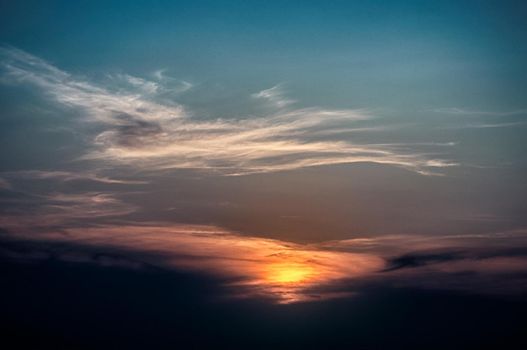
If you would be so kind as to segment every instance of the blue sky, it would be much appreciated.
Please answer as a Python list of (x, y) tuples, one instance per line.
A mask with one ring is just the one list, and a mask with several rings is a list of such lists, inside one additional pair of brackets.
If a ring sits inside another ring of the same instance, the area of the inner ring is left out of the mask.
[(76, 3), (60, 2), (6, 4), (0, 40), (52, 61), (64, 69), (96, 74), (102, 71), (122, 71), (135, 75), (146, 75), (157, 69), (168, 69), (172, 75), (204, 84), (224, 84), (233, 93), (260, 90), (280, 82), (288, 82), (293, 93), (306, 103), (345, 107), (394, 107), (407, 113), (420, 108), (461, 107), (489, 110), (522, 108), (523, 96), (520, 92), (525, 86), (527, 78), (521, 67), (527, 55), (523, 41), (526, 29), (523, 20), (526, 6), (518, 2), (449, 1), (331, 2), (222, 2), (86, 2)]

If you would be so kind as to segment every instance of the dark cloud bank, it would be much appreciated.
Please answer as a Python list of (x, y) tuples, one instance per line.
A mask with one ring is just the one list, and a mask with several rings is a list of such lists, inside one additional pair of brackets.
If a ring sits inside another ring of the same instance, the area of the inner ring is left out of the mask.
[[(2, 339), (18, 348), (50, 347), (55, 348), (162, 348), (181, 349), (204, 348), (253, 349), (357, 349), (478, 349), (482, 348), (525, 349), (527, 340), (523, 332), (527, 324), (527, 304), (522, 296), (483, 296), (472, 293), (399, 286), (391, 280), (364, 281), (328, 286), (334, 290), (353, 290), (355, 295), (349, 298), (280, 305), (266, 298), (231, 299), (223, 278), (162, 268), (145, 262), (164, 258), (139, 252), (47, 242), (28, 242), (3, 239), (1, 243), (0, 267), (2, 279), (0, 303)], [(430, 256), (407, 256), (395, 258), (388, 269), (403, 270), (444, 260), (456, 259), (456, 253)]]

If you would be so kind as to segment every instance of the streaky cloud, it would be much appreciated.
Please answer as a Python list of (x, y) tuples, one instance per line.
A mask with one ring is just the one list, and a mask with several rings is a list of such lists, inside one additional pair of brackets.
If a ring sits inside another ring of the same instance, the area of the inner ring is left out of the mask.
[(465, 108), (451, 107), (444, 108), (440, 108), (432, 109), (432, 111), (436, 113), (443, 114), (462, 116), (514, 116), (527, 115), (527, 109), (521, 109), (505, 111), (489, 111), (469, 109)]
[[(280, 85), (259, 92), (253, 97), (266, 99), (274, 103), (278, 110), (261, 117), (206, 120), (195, 118), (189, 110), (177, 103), (162, 104), (151, 98), (152, 92), (162, 89), (163, 73), (159, 71), (158, 82), (152, 84), (143, 79), (121, 75), (133, 87), (127, 90), (101, 86), (75, 77), (32, 55), (14, 48), (1, 48), (1, 55), (6, 79), (21, 83), (29, 83), (39, 88), (48, 96), (62, 105), (85, 111), (85, 116), (82, 121), (95, 123), (104, 129), (93, 138), (92, 147), (79, 159), (105, 160), (127, 165), (143, 170), (177, 169), (184, 168), (202, 169), (225, 175), (242, 175), (290, 170), (307, 167), (362, 162), (370, 162), (401, 167), (425, 175), (439, 174), (436, 169), (458, 164), (417, 151), (412, 146), (396, 147), (379, 144), (355, 143), (348, 137), (337, 132), (342, 128), (351, 126), (358, 121), (366, 121), (373, 118), (366, 110), (340, 109), (326, 109), (318, 107), (289, 109), (290, 100), (285, 99)], [(334, 135), (332, 140), (314, 141), (311, 137), (322, 131)]]
[(11, 189), (11, 184), (5, 179), (0, 177), (0, 189)]
[(253, 98), (266, 100), (274, 106), (278, 108), (283, 108), (296, 102), (295, 100), (290, 99), (286, 97), (282, 84), (278, 84), (270, 88), (262, 90), (258, 92), (251, 95)]
[(54, 171), (32, 170), (27, 170), (23, 171), (17, 171), (4, 173), (5, 176), (27, 179), (35, 179), (46, 180), (50, 179), (63, 181), (67, 182), (72, 181), (90, 181), (109, 184), (122, 184), (135, 185), (148, 183), (147, 181), (137, 180), (132, 180), (116, 179), (109, 177), (99, 175), (93, 172), (88, 172)]
[(29, 232), (36, 229), (36, 235), (38, 238), (40, 229), (53, 228), (60, 231), (63, 227), (70, 226), (84, 226), (94, 222), (94, 220), (103, 218), (120, 217), (135, 212), (137, 208), (130, 204), (124, 202), (119, 199), (112, 193), (96, 191), (73, 193), (53, 192), (42, 195), (35, 194), (29, 199), (32, 201), (24, 204), (31, 209), (26, 208), (12, 209), (6, 214), (0, 216), (0, 227), (16, 232)]

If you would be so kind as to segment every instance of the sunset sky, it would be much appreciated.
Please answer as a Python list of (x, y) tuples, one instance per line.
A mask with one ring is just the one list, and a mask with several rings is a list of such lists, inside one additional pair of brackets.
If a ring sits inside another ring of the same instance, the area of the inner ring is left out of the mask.
[[(114, 344), (98, 314), (78, 312), (79, 325), (47, 313), (97, 309), (108, 294), (118, 307), (110, 317), (123, 326), (116, 332), (135, 332), (141, 341), (154, 338), (164, 346), (179, 341), (180, 348), (205, 347), (220, 338), (226, 347), (279, 348), (273, 339), (291, 338), (290, 348), (305, 342), (316, 348), (378, 345), (407, 328), (388, 328), (386, 338), (376, 335), (377, 324), (399, 323), (384, 305), (397, 308), (402, 324), (412, 328), (418, 317), (435, 325), (405, 343), (391, 343), (395, 348), (423, 344), (441, 328), (447, 335), (442, 345), (464, 344), (484, 330), (496, 329), (492, 344), (527, 345), (519, 333), (527, 321), (512, 310), (527, 310), (527, 6), (520, 1), (0, 1), (0, 260), (6, 277), (1, 305), (10, 305), (1, 323), (14, 334), (33, 334), (38, 340), (90, 346), (83, 331), (88, 323), (98, 325), (95, 339)], [(474, 325), (461, 335), (443, 324), (464, 303), (471, 310), (490, 309), (486, 319), (473, 312), (460, 315), (457, 326)], [(254, 335), (251, 341), (210, 325), (225, 323)], [(159, 324), (156, 330), (126, 323), (125, 314)], [(371, 326), (358, 326), (345, 315), (348, 309), (370, 319)], [(185, 303), (201, 310), (188, 320), (190, 310), (176, 312)], [(350, 321), (351, 330), (327, 325)], [(59, 296), (49, 307), (42, 309), (49, 295)], [(142, 289), (131, 288), (132, 297), (120, 292), (140, 283)], [(101, 296), (94, 291), (112, 279)], [(52, 324), (44, 328), (33, 313)], [(325, 325), (310, 321), (323, 314)], [(178, 301), (169, 301), (168, 285)], [(438, 316), (439, 303), (449, 311)], [(83, 295), (78, 302), (70, 287)], [(260, 330), (271, 338), (260, 341)], [(498, 317), (506, 321), (496, 331)], [(181, 332), (163, 332), (174, 327)]]

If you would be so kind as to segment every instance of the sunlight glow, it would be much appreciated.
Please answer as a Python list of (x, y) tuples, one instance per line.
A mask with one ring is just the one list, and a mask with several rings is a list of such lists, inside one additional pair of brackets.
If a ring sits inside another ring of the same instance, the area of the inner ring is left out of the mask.
[(262, 296), (275, 299), (279, 303), (288, 303), (321, 299), (335, 296), (322, 293), (314, 293), (309, 288), (336, 280), (358, 278), (381, 270), (384, 266), (384, 259), (371, 254), (342, 252), (327, 250), (316, 245), (305, 245), (269, 239), (241, 236), (214, 226), (184, 225), (148, 226), (110, 226), (78, 229), (74, 228), (67, 229), (67, 235), (55, 232), (42, 233), (38, 236), (61, 241), (74, 241), (79, 244), (110, 248), (137, 250), (143, 252), (155, 252), (157, 257), (155, 264), (165, 267), (197, 271), (233, 280), (228, 283), (234, 296), (241, 297)]
[(276, 263), (278, 264), (272, 264), (268, 266), (268, 271), (267, 280), (272, 283), (281, 283), (285, 284), (306, 282), (310, 280), (316, 273), (315, 269), (311, 266), (304, 264)]

